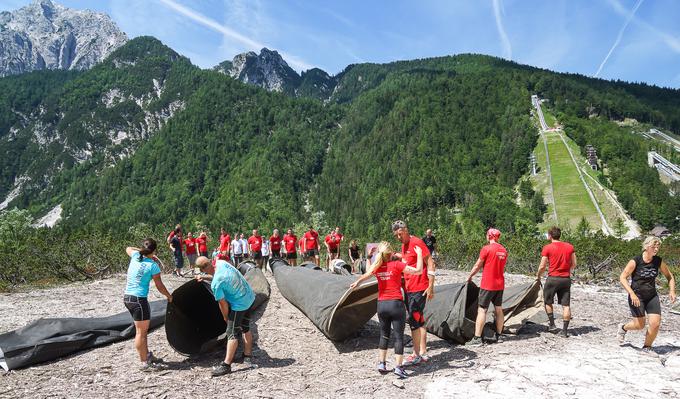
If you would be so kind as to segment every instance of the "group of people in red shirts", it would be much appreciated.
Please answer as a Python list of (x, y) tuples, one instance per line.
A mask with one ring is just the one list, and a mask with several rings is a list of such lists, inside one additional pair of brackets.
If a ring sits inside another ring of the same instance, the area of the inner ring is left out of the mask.
[[(278, 229), (274, 229), (271, 236), (267, 239), (260, 234), (257, 229), (253, 229), (251, 236), (245, 239), (243, 233), (235, 234), (234, 238), (222, 228), (218, 246), (212, 254), (212, 258), (230, 261), (236, 266), (246, 259), (253, 259), (259, 268), (266, 268), (266, 262), (269, 257), (283, 257), (293, 266), (297, 265), (298, 255), (305, 260), (312, 261), (320, 266), (320, 246), (319, 233), (310, 225), (309, 228), (299, 239), (290, 228), (282, 237)], [(194, 237), (192, 232), (188, 232), (186, 237), (183, 237), (181, 224), (177, 224), (173, 231), (169, 233), (167, 240), (174, 257), (175, 269), (174, 274), (181, 277), (184, 264), (184, 255), (186, 255), (191, 269), (193, 269), (199, 256), (209, 257), (208, 244), (209, 238), (203, 230), (198, 237)], [(328, 270), (331, 260), (339, 258), (341, 245), (344, 240), (340, 227), (336, 227), (325, 236), (323, 241), (326, 251), (326, 267)], [(356, 257), (357, 247), (354, 252), (349, 252)]]
[[(381, 374), (389, 372), (386, 363), (386, 352), (391, 329), (395, 328), (394, 343), (396, 364), (392, 371), (401, 378), (407, 377), (404, 367), (417, 365), (428, 361), (426, 321), (424, 315), (428, 300), (434, 298), (435, 264), (430, 249), (422, 239), (411, 235), (405, 222), (397, 220), (392, 225), (393, 234), (401, 243), (401, 252), (393, 252), (389, 243), (383, 241), (376, 249), (377, 253), (372, 252), (367, 261), (367, 272), (352, 284), (352, 288), (374, 275), (378, 281), (378, 316), (381, 327), (378, 370)], [(496, 335), (492, 342), (502, 342), (504, 318), (502, 304), (505, 285), (504, 274), (508, 252), (499, 242), (501, 233), (498, 229), (490, 228), (485, 235), (489, 243), (481, 249), (479, 257), (468, 276), (468, 282), (483, 268), (478, 301), (478, 309), (474, 337), (468, 344), (474, 346), (483, 345), (482, 333), (489, 305), (494, 304)], [(552, 303), (556, 294), (563, 309), (563, 336), (568, 336), (567, 330), (570, 318), (570, 300), (571, 274), (577, 265), (573, 245), (559, 240), (561, 235), (559, 228), (553, 226), (548, 233), (551, 243), (544, 247), (537, 277), (539, 278), (549, 263), (548, 277), (544, 290), (545, 307), (550, 321), (549, 329), (555, 332)], [(403, 360), (403, 335), (406, 317), (411, 330), (413, 353)]]

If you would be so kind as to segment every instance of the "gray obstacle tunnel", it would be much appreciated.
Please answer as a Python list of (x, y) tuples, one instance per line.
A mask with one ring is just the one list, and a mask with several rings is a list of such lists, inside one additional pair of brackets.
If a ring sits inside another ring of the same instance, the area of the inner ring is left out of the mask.
[[(226, 325), (218, 305), (214, 298), (209, 282), (199, 282), (195, 280), (190, 280), (172, 292), (173, 300), (167, 307), (165, 323), (165, 329), (168, 342), (177, 352), (186, 355), (198, 354), (213, 347), (216, 341), (226, 330)], [(253, 309), (258, 307), (270, 297), (270, 286), (261, 270), (251, 261), (244, 261), (238, 268), (250, 285), (256, 295)]]
[(288, 301), (304, 313), (323, 334), (330, 339), (336, 341), (344, 340), (361, 328), (376, 314), (378, 289), (376, 279), (372, 278), (353, 289), (349, 289), (350, 283), (357, 281), (355, 277), (327, 273), (304, 267), (291, 267), (284, 259), (274, 258), (269, 261), (279, 290)]
[[(454, 343), (463, 344), (473, 337), (478, 307), (479, 288), (472, 282), (467, 283), (458, 283), (435, 286), (435, 297), (426, 303), (424, 314), (426, 319), (426, 326), (427, 331), (441, 338)], [(505, 328), (515, 333), (526, 321), (534, 321), (543, 309), (542, 293), (540, 281), (507, 287), (504, 291), (502, 307), (504, 311)], [(493, 316), (493, 305), (490, 305), (486, 320), (491, 320)]]

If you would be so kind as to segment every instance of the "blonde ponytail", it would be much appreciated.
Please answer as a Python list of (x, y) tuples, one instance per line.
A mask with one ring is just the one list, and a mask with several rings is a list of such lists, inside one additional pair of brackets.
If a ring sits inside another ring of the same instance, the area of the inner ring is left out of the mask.
[(369, 271), (368, 269), (366, 274), (374, 274), (382, 265), (384, 263), (388, 262), (391, 258), (393, 251), (389, 242), (383, 241), (378, 246), (377, 259), (375, 263), (370, 265)]

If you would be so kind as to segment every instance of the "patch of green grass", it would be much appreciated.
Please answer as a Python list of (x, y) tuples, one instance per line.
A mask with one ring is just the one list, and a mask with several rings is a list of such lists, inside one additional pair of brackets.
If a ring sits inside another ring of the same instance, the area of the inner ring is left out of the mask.
[(544, 106), (542, 106), (542, 110), (546, 124), (551, 128), (555, 127), (557, 123), (556, 117)]
[(596, 210), (584, 186), (579, 177), (578, 171), (572, 160), (566, 147), (557, 133), (548, 133), (547, 138), (550, 157), (555, 199), (557, 210), (557, 215), (561, 225), (575, 228), (584, 216), (592, 227), (596, 228), (600, 226), (601, 222)]

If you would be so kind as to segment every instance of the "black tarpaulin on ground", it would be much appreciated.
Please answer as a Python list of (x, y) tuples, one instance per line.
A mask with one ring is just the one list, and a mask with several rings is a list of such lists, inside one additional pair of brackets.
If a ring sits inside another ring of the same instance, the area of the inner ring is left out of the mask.
[[(131, 338), (136, 334), (132, 318), (127, 310), (112, 316), (96, 318), (54, 318), (37, 320), (20, 329), (0, 335), (0, 366), (6, 370), (16, 369), (52, 360), (84, 350)], [(166, 308), (166, 301), (155, 301), (150, 303), (151, 311), (151, 319), (150, 328), (154, 328), (163, 324)], [(123, 306), (121, 297), (121, 307)]]
[[(172, 292), (173, 302), (168, 305), (165, 324), (166, 337), (172, 348), (183, 355), (194, 355), (211, 349), (219, 338), (226, 330), (226, 324), (210, 287), (210, 283), (190, 280)], [(251, 261), (247, 261), (240, 264), (238, 269), (244, 276), (256, 295), (253, 309), (257, 308), (270, 297), (270, 285), (261, 270)]]
[[(475, 321), (477, 314), (479, 289), (473, 282), (468, 283), (458, 283), (435, 286), (435, 297), (426, 303), (425, 309), (426, 327), (427, 331), (443, 339), (462, 345), (474, 336)], [(512, 332), (516, 330), (542, 310), (543, 306), (540, 282), (535, 282), (506, 287), (503, 296), (503, 305), (505, 321), (505, 327)], [(489, 319), (493, 313), (493, 305), (491, 305), (488, 313)]]
[(377, 280), (371, 279), (352, 290), (348, 288), (357, 278), (350, 276), (343, 276), (301, 267), (291, 267), (283, 259), (275, 258), (270, 261), (278, 289), (285, 298), (304, 313), (322, 333), (330, 339), (336, 341), (342, 340), (348, 337), (367, 323), (377, 311)]

